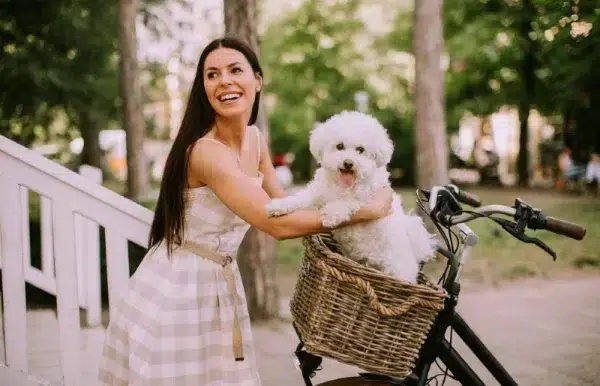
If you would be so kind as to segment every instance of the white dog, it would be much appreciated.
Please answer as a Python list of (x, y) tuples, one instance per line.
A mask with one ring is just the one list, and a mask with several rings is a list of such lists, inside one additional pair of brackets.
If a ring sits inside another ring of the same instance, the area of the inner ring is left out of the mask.
[[(296, 194), (285, 198), (274, 199), (265, 207), (270, 216), (279, 216), (304, 208), (318, 208), (322, 215), (323, 226), (333, 228), (346, 221), (361, 207), (365, 206), (375, 192), (382, 187), (389, 186), (389, 174), (386, 168), (393, 154), (393, 145), (385, 129), (374, 117), (356, 111), (345, 111), (333, 116), (313, 130), (310, 137), (310, 151), (320, 165), (312, 181), (302, 190)], [(437, 242), (434, 236), (427, 231), (420, 217), (404, 213), (400, 197), (396, 195), (393, 202), (393, 213), (379, 220), (333, 229), (331, 233), (342, 249), (342, 253), (349, 258), (402, 280), (412, 283), (416, 282), (420, 262), (425, 261), (434, 255)]]

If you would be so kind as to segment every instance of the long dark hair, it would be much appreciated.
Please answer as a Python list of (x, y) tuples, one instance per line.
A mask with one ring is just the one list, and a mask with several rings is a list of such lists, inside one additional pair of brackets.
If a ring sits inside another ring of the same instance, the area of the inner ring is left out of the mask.
[[(188, 158), (191, 148), (196, 141), (207, 133), (215, 121), (215, 114), (206, 94), (203, 78), (204, 66), (207, 56), (216, 49), (222, 47), (236, 50), (243, 54), (250, 64), (255, 74), (263, 75), (257, 56), (245, 42), (235, 37), (225, 37), (214, 40), (206, 46), (200, 56), (194, 80), (180, 128), (171, 148), (165, 164), (159, 195), (149, 236), (148, 247), (152, 248), (164, 240), (170, 255), (174, 244), (180, 244), (184, 238), (185, 208), (185, 199), (184, 194), (187, 187), (187, 178)], [(253, 125), (257, 118), (260, 99), (260, 91), (256, 95), (248, 125)]]

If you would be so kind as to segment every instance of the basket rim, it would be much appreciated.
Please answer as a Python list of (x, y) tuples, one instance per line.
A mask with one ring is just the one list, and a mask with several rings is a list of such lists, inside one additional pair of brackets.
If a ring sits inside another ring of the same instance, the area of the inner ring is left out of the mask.
[[(312, 244), (315, 247), (328, 258), (351, 266), (359, 271), (362, 271), (371, 275), (378, 279), (397, 282), (400, 285), (417, 287), (421, 290), (423, 290), (446, 297), (448, 296), (447, 291), (440, 285), (431, 281), (423, 272), (419, 272), (420, 275), (427, 279), (428, 284), (414, 283), (409, 283), (386, 274), (378, 270), (359, 263), (347, 257), (340, 253), (334, 251), (329, 248), (323, 239), (326, 237), (331, 238), (335, 243), (335, 241), (330, 233), (319, 233), (303, 237), (303, 242)], [(305, 247), (305, 255), (306, 253), (306, 245)]]

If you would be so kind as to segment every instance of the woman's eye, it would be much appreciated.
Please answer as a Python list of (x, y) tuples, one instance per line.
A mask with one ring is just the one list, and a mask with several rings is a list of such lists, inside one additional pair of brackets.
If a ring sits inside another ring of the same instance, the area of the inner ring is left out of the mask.
[(212, 79), (217, 75), (216, 72), (211, 72), (207, 74), (207, 78), (210, 79)]
[(339, 150), (344, 150), (344, 145), (343, 143), (339, 143), (338, 145), (337, 143), (336, 149)]
[(242, 72), (242, 69), (237, 67), (236, 67), (232, 69), (232, 73), (238, 73)]
[(362, 154), (364, 152), (364, 148), (362, 146), (358, 146), (357, 148), (356, 146), (356, 151), (360, 154)]

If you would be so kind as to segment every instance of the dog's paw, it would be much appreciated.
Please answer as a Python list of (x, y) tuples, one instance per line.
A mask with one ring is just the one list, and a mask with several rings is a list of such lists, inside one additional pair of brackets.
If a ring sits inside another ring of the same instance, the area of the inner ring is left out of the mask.
[(271, 202), (265, 205), (265, 208), (269, 217), (274, 217), (281, 216), (287, 214), (291, 212), (290, 208), (288, 207), (282, 199), (273, 199)]
[(350, 220), (351, 216), (358, 210), (359, 206), (352, 202), (338, 201), (327, 203), (321, 210), (321, 217), (322, 225), (327, 228), (333, 228), (337, 226), (346, 221)]
[(327, 228), (333, 228), (341, 224), (344, 220), (343, 216), (338, 213), (329, 205), (321, 209), (321, 221), (323, 226)]
[(343, 220), (341, 220), (337, 217), (333, 215), (329, 214), (330, 215), (322, 214), (321, 219), (322, 225), (326, 228), (334, 228), (343, 222)]

